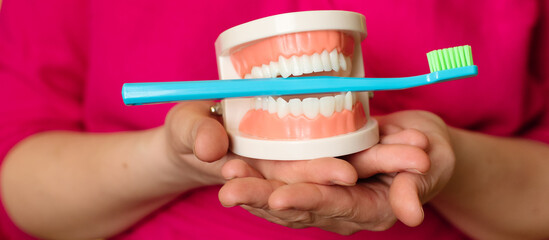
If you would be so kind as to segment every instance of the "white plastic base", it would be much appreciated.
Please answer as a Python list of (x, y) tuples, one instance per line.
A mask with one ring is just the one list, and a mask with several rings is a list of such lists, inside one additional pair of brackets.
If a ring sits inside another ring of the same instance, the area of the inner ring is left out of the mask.
[(297, 141), (295, 140), (264, 140), (245, 137), (238, 132), (234, 133), (229, 132), (231, 143), (230, 148), (233, 153), (246, 157), (259, 159), (274, 160), (305, 160), (326, 157), (335, 157), (350, 154), (364, 150), (379, 142), (378, 123), (373, 119), (369, 119), (368, 123), (360, 129), (354, 132), (327, 138)]

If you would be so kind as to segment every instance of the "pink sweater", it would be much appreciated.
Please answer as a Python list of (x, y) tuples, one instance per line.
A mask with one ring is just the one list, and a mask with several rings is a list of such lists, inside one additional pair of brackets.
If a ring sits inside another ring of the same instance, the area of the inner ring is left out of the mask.
[[(377, 92), (370, 106), (374, 114), (383, 114), (405, 109), (424, 109), (440, 115), (451, 125), (501, 136), (522, 136), (549, 142), (549, 37), (549, 5), (543, 1), (502, 0), (410, 1), (363, 1), (341, 0), (211, 1), (136, 1), (4, 0), (0, 15), (0, 81), (3, 91), (0, 95), (0, 160), (20, 140), (34, 133), (56, 129), (97, 132), (129, 131), (161, 125), (171, 104), (128, 107), (122, 103), (120, 92), (123, 82), (218, 79), (213, 42), (219, 33), (228, 28), (247, 21), (279, 13), (304, 10), (339, 9), (360, 12), (366, 16), (368, 35), (363, 47), (367, 76), (378, 77), (406, 76), (425, 73), (428, 69), (425, 54), (429, 50), (466, 44), (472, 45), (475, 63), (479, 66), (480, 75), (475, 78), (401, 91)], [(376, 233), (365, 231), (345, 237), (314, 228), (296, 230), (280, 226), (254, 216), (239, 208), (222, 208), (217, 199), (218, 185), (188, 192), (172, 203), (157, 211), (115, 239), (372, 239), (460, 239), (464, 236), (427, 205), (425, 222), (417, 228), (410, 228), (398, 223), (388, 231)], [(3, 210), (0, 215), (0, 239), (30, 239), (13, 225)]]

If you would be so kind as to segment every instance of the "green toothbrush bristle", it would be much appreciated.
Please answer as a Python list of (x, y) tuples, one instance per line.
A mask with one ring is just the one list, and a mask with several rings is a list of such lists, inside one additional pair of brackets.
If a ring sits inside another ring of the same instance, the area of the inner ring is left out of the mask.
[(445, 70), (462, 67), (471, 66), (473, 65), (472, 53), (471, 46), (467, 45), (455, 47), (436, 50), (430, 51), (427, 55), (430, 71), (433, 72)]

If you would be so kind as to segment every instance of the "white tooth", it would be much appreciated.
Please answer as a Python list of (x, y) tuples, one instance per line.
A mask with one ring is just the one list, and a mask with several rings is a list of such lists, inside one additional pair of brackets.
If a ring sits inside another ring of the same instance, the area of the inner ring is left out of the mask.
[(335, 49), (328, 55), (330, 55), (330, 59), (332, 68), (335, 72), (338, 72), (340, 67), (339, 64), (339, 58), (338, 54), (337, 49)]
[(332, 65), (330, 61), (330, 57), (328, 52), (326, 51), (328, 50), (324, 50), (321, 54), (320, 56), (321, 58), (323, 69), (325, 71), (331, 71), (332, 69)]
[(279, 68), (279, 64), (276, 62), (270, 62), (269, 66), (271, 75), (272, 78), (276, 78), (280, 73)]
[(318, 114), (319, 112), (319, 99), (317, 98), (306, 98), (302, 100), (303, 110), (304, 115), (308, 118), (310, 119), (314, 119)]
[(271, 77), (271, 74), (270, 69), (268, 65), (263, 64), (261, 68), (263, 75), (264, 79), (265, 78)]
[(263, 78), (263, 74), (260, 67), (253, 67), (251, 73), (252, 77), (255, 78)]
[(321, 59), (320, 54), (316, 53), (314, 53), (311, 58), (312, 67), (314, 72), (322, 72), (324, 71), (323, 66)]
[(304, 74), (308, 74), (313, 72), (313, 67), (311, 61), (311, 56), (307, 55), (302, 55), (300, 58), (301, 65), (303, 68), (303, 72)]
[(268, 112), (272, 114), (275, 113), (276, 113), (277, 107), (277, 103), (275, 99), (271, 97), (268, 97)]
[(348, 110), (352, 110), (353, 103), (351, 102), (353, 101), (351, 92), (347, 92), (345, 95), (344, 104), (344, 108)]
[(352, 61), (350, 57), (345, 57), (345, 61), (347, 66), (347, 70), (345, 71), (343, 76), (345, 77), (349, 77), (351, 75), (352, 67)]
[(292, 75), (295, 76), (299, 76), (303, 74), (303, 68), (301, 62), (298, 57), (294, 55), (294, 56), (291, 57), (290, 60), (292, 67)]
[(340, 112), (343, 110), (344, 100), (344, 94), (339, 94), (334, 97), (335, 99), (335, 111)]
[(252, 78), (251, 74), (247, 74), (243, 77), (246, 79), (251, 79)]
[(279, 118), (283, 118), (284, 117), (289, 113), (289, 109), (288, 102), (286, 102), (283, 98), (279, 97), (277, 100), (277, 114)]
[(295, 116), (299, 116), (303, 114), (303, 109), (301, 101), (297, 98), (295, 98), (289, 100), (289, 109), (291, 114)]
[(266, 111), (268, 110), (269, 100), (269, 99), (265, 97), (263, 98), (262, 99), (262, 110)]
[(321, 98), (320, 97), (319, 104), (320, 104), (319, 111), (323, 116), (328, 117), (332, 116), (333, 112), (334, 114), (335, 106), (335, 98), (331, 96), (326, 96)]
[(339, 53), (339, 63), (342, 70), (345, 71), (347, 70), (347, 66), (345, 56), (341, 53)]
[(262, 109), (262, 101), (263, 101), (261, 97), (257, 97), (254, 102), (255, 104), (254, 108), (257, 110)]
[(279, 62), (279, 69), (280, 73), (283, 78), (286, 78), (291, 75), (292, 71), (293, 71), (291, 63), (285, 58), (282, 56), (280, 56), (279, 59), (278, 64)]

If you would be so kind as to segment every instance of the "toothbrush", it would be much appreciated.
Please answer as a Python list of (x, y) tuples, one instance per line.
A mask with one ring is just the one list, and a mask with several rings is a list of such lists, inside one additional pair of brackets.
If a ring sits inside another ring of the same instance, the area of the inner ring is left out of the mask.
[(281, 78), (246, 79), (176, 82), (125, 83), (122, 88), (122, 97), (125, 105), (135, 105), (193, 100), (216, 99), (240, 97), (306, 94), (353, 91), (398, 90), (476, 76), (479, 68), (473, 64), (471, 48), (469, 45), (435, 50), (427, 53), (428, 60), (431, 73), (411, 77), (393, 78), (360, 78), (325, 76)]

